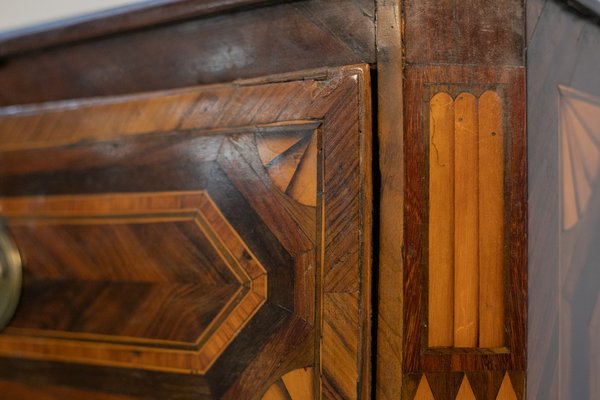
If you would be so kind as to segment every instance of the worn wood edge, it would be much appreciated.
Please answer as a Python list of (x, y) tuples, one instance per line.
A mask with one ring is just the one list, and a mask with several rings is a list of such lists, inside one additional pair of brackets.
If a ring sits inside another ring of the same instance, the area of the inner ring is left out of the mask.
[(374, 367), (375, 388), (373, 397), (379, 399), (400, 399), (402, 394), (403, 296), (404, 186), (404, 142), (403, 77), (402, 9), (400, 0), (382, 0), (377, 2), (376, 16), (377, 76), (377, 88), (379, 165), (378, 178), (380, 185), (378, 196), (380, 209), (378, 217), (379, 225), (378, 237), (379, 241), (377, 276), (378, 298), (373, 299), (376, 312), (374, 337), (376, 350), (376, 363)]
[(154, 98), (159, 94), (163, 96), (177, 96), (196, 92), (201, 89), (236, 88), (234, 87), (264, 85), (278, 83), (298, 81), (323, 81), (331, 79), (337, 76), (348, 76), (363, 72), (364, 64), (356, 64), (339, 67), (324, 67), (300, 70), (278, 74), (269, 75), (262, 77), (237, 80), (232, 82), (197, 85), (174, 89), (145, 91), (131, 94), (89, 97), (64, 100), (55, 100), (38, 103), (23, 104), (0, 106), (0, 117), (6, 116), (32, 114), (43, 112), (52, 112), (77, 109), (102, 105), (111, 105), (136, 101), (148, 100)]
[(235, 11), (284, 2), (289, 0), (154, 0), (147, 3), (138, 4), (120, 7), (114, 9), (66, 19), (0, 34), (0, 57), (22, 53), (70, 43), (124, 32), (191, 18), (205, 17), (215, 14)]
[(359, 372), (361, 379), (358, 391), (361, 398), (365, 400), (371, 398), (372, 386), (372, 345), (373, 341), (372, 334), (373, 318), (372, 287), (373, 251), (373, 173), (372, 168), (373, 162), (372, 115), (370, 70), (366, 64), (360, 67), (359, 82), (359, 94), (364, 94), (365, 103), (364, 107), (360, 107), (359, 124), (360, 158), (359, 162), (360, 174), (360, 229), (361, 233), (359, 245), (361, 268), (359, 268), (359, 285), (362, 291), (359, 302), (359, 320), (361, 337), (359, 341)]

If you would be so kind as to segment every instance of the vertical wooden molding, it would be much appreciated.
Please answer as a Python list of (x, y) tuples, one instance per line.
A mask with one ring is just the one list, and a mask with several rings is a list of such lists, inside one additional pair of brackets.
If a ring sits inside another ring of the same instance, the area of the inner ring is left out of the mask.
[(455, 133), (454, 124), (455, 114), (454, 99), (448, 94), (443, 92), (434, 95), (430, 102), (429, 165), (429, 244), (429, 265), (428, 276), (429, 280), (428, 297), (428, 343), (430, 347), (449, 347), (454, 345), (454, 203), (454, 145)]
[(377, 56), (377, 87), (379, 163), (379, 178), (374, 186), (379, 186), (379, 228), (379, 263), (375, 264), (377, 281), (377, 316), (375, 320), (377, 352), (375, 366), (375, 397), (380, 400), (398, 400), (402, 395), (402, 380), (403, 331), (402, 318), (404, 261), (403, 256), (404, 224), (404, 197), (405, 193), (404, 178), (404, 137), (403, 84), (402, 13), (400, 0), (378, 0), (376, 10), (377, 29), (376, 34)]
[(505, 292), (503, 247), (504, 241), (504, 145), (503, 110), (500, 97), (494, 91), (487, 91), (480, 96), (479, 103), (479, 281), (479, 346), (486, 348), (500, 347), (504, 345), (504, 290)]
[(477, 105), (475, 96), (469, 93), (461, 93), (455, 101), (455, 226), (455, 251), (454, 260), (455, 264), (454, 289), (455, 302), (454, 307), (454, 347), (477, 347), (478, 327), (478, 294), (479, 290), (478, 267), (478, 216), (478, 142)]

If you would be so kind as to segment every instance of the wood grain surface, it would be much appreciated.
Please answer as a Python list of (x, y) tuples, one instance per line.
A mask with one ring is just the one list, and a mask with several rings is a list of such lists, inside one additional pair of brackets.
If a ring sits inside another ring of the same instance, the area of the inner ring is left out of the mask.
[[(0, 65), (0, 105), (21, 104), (63, 99), (115, 95), (185, 87), (313, 68), (375, 62), (374, 31), (374, 0), (310, 0), (278, 3), (267, 7), (251, 8), (229, 13), (211, 15), (210, 10), (235, 7), (237, 3), (249, 5), (259, 2), (252, 0), (229, 0), (223, 3), (187, 0), (172, 4), (160, 16), (150, 8), (132, 22), (123, 22), (120, 18), (96, 21), (98, 28), (73, 27), (75, 31), (65, 33), (68, 43), (57, 43), (62, 33), (52, 31), (35, 36), (29, 40), (23, 37), (23, 52), (4, 56)], [(5, 51), (19, 50), (18, 39), (4, 41)], [(114, 34), (121, 24), (140, 28)], [(209, 14), (202, 16), (203, 7)], [(142, 28), (148, 22), (155, 24)], [(178, 15), (187, 17), (180, 21)]]
[(205, 0), (201, 1), (191, 0), (162, 0), (149, 4), (135, 4), (99, 12), (86, 16), (72, 18), (56, 22), (5, 33), (0, 36), (0, 57), (64, 44), (149, 27), (158, 24), (163, 24), (175, 21), (214, 14), (231, 12), (277, 2), (272, 0)]
[[(405, 159), (405, 177), (403, 256), (403, 297), (396, 302), (403, 310), (401, 327), (403, 368), (401, 388), (389, 380), (395, 390), (393, 398), (414, 399), (425, 377), (435, 399), (473, 398), (478, 399), (495, 399), (507, 370), (517, 398), (523, 398), (526, 360), (526, 318), (527, 212), (524, 63), (524, 4), (521, 0), (485, 1), (406, 1), (402, 2), (402, 39), (404, 54), (404, 141), (403, 151)], [(436, 221), (443, 221), (448, 212), (445, 191), (438, 188), (444, 173), (436, 156), (450, 150), (435, 133), (449, 123), (456, 132), (454, 170), (453, 217), (456, 253), (451, 254), (453, 261), (462, 265), (445, 266), (455, 270), (450, 278), (441, 260), (450, 258), (447, 234)], [(461, 319), (457, 326), (463, 332), (465, 326), (472, 328), (467, 338), (456, 338), (456, 332), (440, 334), (441, 320), (430, 316), (446, 314), (446, 325), (452, 319)], [(454, 122), (442, 123), (444, 111), (440, 104), (445, 94), (455, 101)], [(455, 301), (451, 319), (442, 298), (448, 297), (451, 282)], [(491, 96), (488, 90), (499, 95), (503, 116), (499, 118)], [(494, 140), (481, 139), (481, 130), (503, 144), (502, 152), (494, 149)], [(482, 310), (494, 296), (492, 316), (481, 318)], [(475, 132), (470, 149), (458, 133)], [(459, 105), (459, 98), (469, 99), (469, 108)], [(429, 347), (438, 337), (440, 346)], [(495, 167), (503, 162), (503, 174)], [(481, 174), (483, 164), (492, 166)], [(502, 327), (497, 326), (500, 318), (504, 318)], [(505, 136), (496, 131), (501, 126)], [(500, 214), (504, 222), (496, 223)]]
[[(468, 348), (477, 347), (478, 339), (478, 328), (479, 270), (478, 266), (479, 252), (479, 224), (478, 201), (479, 196), (478, 177), (479, 168), (478, 161), (477, 105), (475, 96), (469, 93), (462, 93), (455, 99), (455, 140), (454, 163), (455, 169), (454, 182), (455, 186), (454, 195), (454, 234), (455, 238), (454, 267), (454, 346)], [(435, 246), (436, 242), (430, 242), (429, 246)]]
[(500, 347), (504, 345), (504, 330), (505, 320), (504, 305), (505, 301), (504, 296), (506, 289), (504, 285), (504, 171), (505, 160), (504, 139), (505, 135), (503, 125), (504, 115), (502, 101), (498, 94), (492, 91), (486, 91), (480, 96), (478, 104), (479, 160), (478, 170), (479, 174), (479, 196), (478, 200), (479, 222), (479, 347), (489, 348)]
[(402, 289), (404, 266), (403, 252), (404, 222), (404, 144), (403, 125), (404, 121), (403, 98), (403, 47), (401, 33), (402, 22), (401, 2), (394, 0), (379, 0), (377, 4), (377, 91), (378, 167), (375, 171), (375, 199), (379, 198), (379, 217), (375, 219), (374, 231), (378, 233), (378, 263), (376, 271), (377, 295), (374, 299), (377, 307), (376, 330), (376, 346), (377, 350), (374, 376), (376, 380), (376, 398), (388, 400), (400, 398), (402, 388), (403, 318), (401, 311), (403, 306), (403, 293)]
[[(358, 66), (276, 76), (252, 81), (122, 97), (72, 101), (0, 109), (0, 210), (25, 257), (25, 293), (19, 315), (0, 338), (1, 394), (12, 399), (30, 398), (35, 389), (23, 389), (34, 380), (43, 381), (44, 396), (86, 398), (94, 393), (143, 399), (183, 398), (259, 398), (279, 378), (291, 387), (299, 386), (287, 372), (308, 366), (318, 372), (309, 376), (316, 393), (337, 398), (363, 398), (370, 392), (370, 254), (371, 244), (370, 99), (368, 67)], [(278, 158), (285, 168), (270, 168)], [(210, 350), (205, 360), (202, 348)]]
[(454, 225), (455, 215), (455, 164), (455, 105), (454, 100), (448, 93), (438, 93), (431, 98), (430, 105), (430, 122), (429, 139), (430, 143), (429, 160), (429, 207), (428, 240), (436, 245), (429, 247), (428, 260), (429, 264), (428, 271), (428, 346), (433, 347), (450, 347), (454, 345), (454, 299), (455, 287), (454, 269), (455, 241)]

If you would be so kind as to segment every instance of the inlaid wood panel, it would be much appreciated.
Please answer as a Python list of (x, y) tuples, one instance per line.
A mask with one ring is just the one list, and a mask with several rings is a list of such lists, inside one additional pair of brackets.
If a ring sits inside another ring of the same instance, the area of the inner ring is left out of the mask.
[(504, 305), (506, 288), (504, 284), (504, 201), (505, 193), (503, 107), (501, 98), (495, 91), (487, 90), (477, 98), (469, 93), (461, 92), (455, 98), (444, 92), (433, 94), (429, 106), (429, 144), (428, 275), (429, 279), (428, 314), (428, 342), (430, 347), (501, 347), (504, 343)]
[[(378, 326), (377, 397), (383, 399), (413, 399), (417, 394), (429, 398), (424, 382), (428, 384), (434, 399), (455, 400), (466, 374), (473, 393), (463, 390), (461, 396), (474, 395), (476, 399), (495, 399), (504, 374), (522, 374), (526, 364), (527, 176), (525, 144), (525, 110), (524, 3), (517, 0), (484, 1), (426, 0), (384, 1), (377, 2), (378, 93), (381, 196)], [(517, 396), (524, 394), (524, 376), (520, 375), (520, 384), (514, 385)]]
[[(267, 273), (226, 220), (205, 191), (143, 195), (49, 196), (41, 203), (37, 197), (0, 199), (0, 210), (27, 263), (23, 300), (0, 344), (0, 353), (9, 356), (65, 360), (73, 358), (90, 363), (200, 373), (204, 373), (264, 303), (267, 297)], [(138, 353), (134, 359), (128, 351), (133, 348)], [(93, 341), (104, 343), (101, 350), (97, 348)], [(168, 349), (177, 349), (175, 358)], [(79, 311), (70, 315), (69, 308)]]
[(514, 392), (523, 398), (523, 371), (525, 364), (525, 259), (523, 232), (525, 212), (523, 103), (524, 99), (523, 70), (518, 68), (496, 68), (461, 66), (413, 66), (406, 69), (406, 172), (404, 305), (403, 356), (403, 383), (402, 398), (413, 399), (424, 374), (435, 399), (473, 398), (478, 399), (495, 398), (506, 371), (515, 374)]
[[(369, 391), (370, 324), (364, 316), (370, 313), (370, 100), (367, 67), (357, 66), (270, 77), (262, 80), (141, 95), (0, 109), (0, 212), (24, 257), (24, 293), (14, 320), (0, 336), (0, 391), (13, 399), (28, 399), (36, 389), (22, 389), (38, 379), (49, 399), (67, 393), (73, 398), (85, 398), (90, 393), (108, 393), (125, 398), (181, 399), (259, 399), (279, 380), (297, 397), (364, 398)], [(307, 380), (312, 391), (304, 391)]]
[(272, 384), (262, 398), (264, 400), (302, 400), (313, 399), (315, 398), (314, 387), (314, 368), (301, 368), (289, 372), (282, 376), (279, 380)]

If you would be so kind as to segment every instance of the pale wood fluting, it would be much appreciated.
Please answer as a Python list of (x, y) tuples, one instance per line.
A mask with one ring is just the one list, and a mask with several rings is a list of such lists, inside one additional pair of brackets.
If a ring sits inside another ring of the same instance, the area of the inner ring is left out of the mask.
[(461, 93), (455, 101), (455, 223), (454, 227), (455, 235), (455, 273), (454, 334), (454, 347), (477, 347), (478, 315), (478, 207), (478, 144), (476, 99), (472, 94)]
[(429, 217), (429, 289), (428, 294), (429, 310), (428, 340), (430, 346), (452, 346), (454, 342), (454, 331), (453, 327), (454, 315), (454, 261), (454, 114), (454, 100), (448, 93), (438, 93), (430, 101), (430, 126), (429, 175), (430, 210)]
[(502, 100), (496, 92), (486, 91), (478, 99), (470, 93), (461, 93), (454, 99), (448, 93), (439, 92), (430, 99), (429, 154), (428, 277), (428, 343), (430, 347), (500, 347), (504, 345), (504, 268), (503, 264), (504, 228), (504, 136)]
[(479, 308), (479, 347), (501, 347), (504, 343), (504, 320), (503, 249), (504, 235), (503, 230), (504, 186), (504, 164), (502, 107), (500, 98), (496, 92), (486, 91), (479, 99), (479, 252), (479, 283), (480, 287)]

